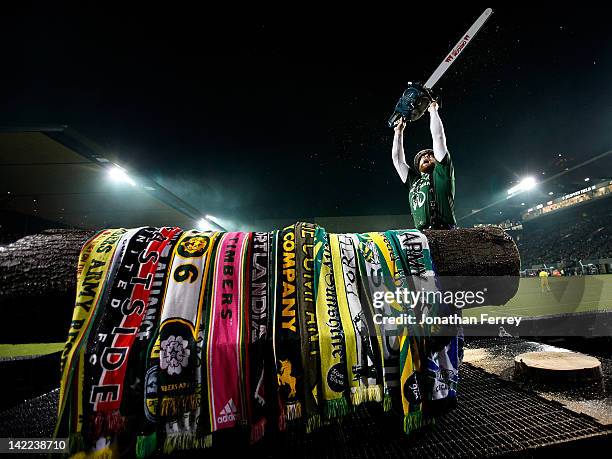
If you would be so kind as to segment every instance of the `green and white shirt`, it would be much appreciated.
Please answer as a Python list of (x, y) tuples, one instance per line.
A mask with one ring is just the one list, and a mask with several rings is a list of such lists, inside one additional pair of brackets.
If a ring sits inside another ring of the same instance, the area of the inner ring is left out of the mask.
[[(456, 224), (454, 212), (455, 181), (453, 163), (448, 151), (441, 162), (436, 161), (432, 173), (418, 174), (413, 168), (409, 168), (407, 179), (404, 184), (409, 190), (409, 197), (410, 207), (415, 226), (419, 230), (426, 228), (448, 228)], [(432, 209), (434, 201), (437, 210)]]

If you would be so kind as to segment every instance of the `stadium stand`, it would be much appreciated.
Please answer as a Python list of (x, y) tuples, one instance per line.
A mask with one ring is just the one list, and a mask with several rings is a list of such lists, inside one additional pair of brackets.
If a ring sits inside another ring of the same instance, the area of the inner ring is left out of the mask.
[(572, 266), (580, 261), (584, 263), (607, 258), (612, 258), (612, 199), (603, 199), (597, 201), (587, 202), (532, 219), (524, 221), (522, 231), (511, 232), (517, 243), (521, 256), (522, 268), (530, 268), (534, 265)]

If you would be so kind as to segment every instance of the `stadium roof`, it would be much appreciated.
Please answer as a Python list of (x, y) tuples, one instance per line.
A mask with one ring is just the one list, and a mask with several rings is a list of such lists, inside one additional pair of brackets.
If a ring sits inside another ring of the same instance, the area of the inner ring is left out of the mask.
[(0, 209), (33, 216), (73, 227), (88, 228), (156, 226), (176, 225), (188, 228), (194, 227), (203, 216), (198, 210), (152, 180), (130, 173), (133, 183), (110, 181), (108, 171), (114, 165), (113, 160), (103, 148), (66, 126), (44, 126), (46, 127), (0, 128)]

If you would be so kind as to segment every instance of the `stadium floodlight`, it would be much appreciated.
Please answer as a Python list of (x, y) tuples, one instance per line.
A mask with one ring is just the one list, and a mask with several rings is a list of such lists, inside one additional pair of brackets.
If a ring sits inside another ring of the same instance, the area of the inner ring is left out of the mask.
[(523, 179), (516, 185), (507, 190), (507, 195), (511, 195), (519, 192), (526, 191), (533, 189), (537, 183), (534, 177), (529, 176)]
[(195, 228), (200, 231), (229, 231), (217, 221), (215, 221), (211, 215), (206, 215), (199, 219), (195, 224)]
[(136, 186), (136, 182), (127, 174), (126, 170), (121, 167), (117, 165), (114, 165), (108, 169), (108, 175), (110, 179), (116, 182), (121, 182), (130, 184), (132, 186)]
[(210, 221), (206, 218), (203, 218), (199, 219), (196, 225), (196, 228), (200, 231), (209, 231), (214, 229), (213, 226)]
[(588, 177), (583, 180), (586, 182), (590, 181), (590, 178)]
[(213, 229), (217, 227), (216, 231), (220, 229), (224, 231), (228, 231), (224, 228), (234, 226), (231, 222), (226, 219), (223, 219), (219, 217), (213, 215), (207, 214), (204, 218), (210, 223), (213, 225)]

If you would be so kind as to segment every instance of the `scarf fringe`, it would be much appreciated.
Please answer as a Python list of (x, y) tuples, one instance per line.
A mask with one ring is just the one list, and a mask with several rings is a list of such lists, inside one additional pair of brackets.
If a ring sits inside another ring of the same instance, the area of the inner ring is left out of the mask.
[(180, 432), (182, 433), (171, 434), (167, 435), (163, 447), (163, 454), (169, 454), (175, 451), (182, 451), (192, 449), (204, 449), (212, 447), (212, 435), (206, 435), (202, 437), (192, 432)]
[(367, 388), (365, 387), (352, 387), (350, 393), (351, 404), (354, 406), (357, 406), (364, 402), (366, 398), (367, 392)]
[(287, 421), (285, 413), (286, 413), (286, 408), (283, 402), (279, 399), (279, 404), (280, 412), (278, 416), (278, 427), (279, 431), (283, 432), (286, 431), (287, 427)]
[(93, 433), (94, 437), (109, 436), (109, 434), (115, 434), (120, 433), (125, 429), (126, 420), (124, 416), (122, 416), (118, 409), (111, 412), (96, 412), (93, 419)]
[(382, 402), (383, 398), (383, 390), (382, 386), (378, 385), (374, 386), (369, 386), (367, 389), (367, 401), (378, 402)]
[(435, 419), (425, 417), (421, 410), (415, 412), (406, 414), (404, 417), (404, 432), (408, 435), (425, 426), (435, 424)]
[(351, 403), (353, 406), (357, 406), (363, 403), (368, 402), (382, 402), (382, 387), (378, 386), (361, 386), (357, 387), (351, 388), (350, 399), (351, 397)]
[(85, 450), (85, 441), (82, 433), (78, 432), (79, 433), (73, 433), (69, 435), (69, 442), (68, 440), (69, 448), (69, 454), (74, 455)]
[(403, 425), (404, 423), (404, 432), (409, 435), (410, 434), (421, 427), (422, 427), (423, 423), (423, 418), (421, 410), (416, 412), (410, 413), (404, 415)]
[(137, 436), (135, 449), (136, 457), (139, 459), (143, 459), (153, 454), (157, 447), (157, 434), (158, 433), (154, 432), (148, 435), (141, 435)]
[(162, 399), (160, 411), (161, 416), (176, 416), (189, 411), (195, 411), (200, 405), (201, 399), (201, 395), (197, 393), (192, 394), (179, 397), (170, 397)]
[(112, 459), (115, 457), (119, 457), (116, 450), (114, 448), (110, 447), (105, 447), (105, 448), (98, 450), (90, 452), (92, 453), (87, 454), (87, 458), (90, 459)]
[(386, 412), (390, 411), (392, 407), (392, 398), (390, 394), (386, 393), (384, 394), (383, 405), (383, 410)]
[(322, 426), (322, 420), (320, 415), (318, 414), (314, 414), (310, 416), (309, 416), (306, 422), (306, 433), (310, 433), (318, 429)]
[(250, 435), (250, 443), (251, 445), (261, 440), (265, 433), (266, 420), (267, 419), (263, 418), (251, 426)]
[(329, 419), (342, 417), (348, 414), (349, 410), (349, 405), (347, 400), (344, 396), (340, 397), (341, 398), (326, 401), (325, 404), (324, 411), (325, 417)]
[(299, 419), (302, 417), (302, 407), (301, 402), (298, 401), (285, 405), (286, 419), (289, 421), (291, 421)]
[(110, 446), (102, 449), (88, 452), (80, 451), (74, 454), (70, 455), (70, 459), (111, 459), (120, 457), (117, 451), (114, 446)]

